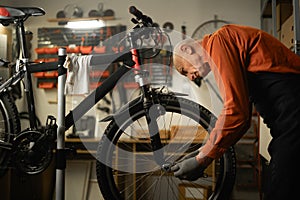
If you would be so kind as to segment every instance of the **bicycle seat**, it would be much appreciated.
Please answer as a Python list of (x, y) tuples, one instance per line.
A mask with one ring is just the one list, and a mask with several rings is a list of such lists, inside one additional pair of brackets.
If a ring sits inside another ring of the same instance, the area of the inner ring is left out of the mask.
[(15, 7), (1, 6), (0, 4), (0, 23), (6, 26), (12, 23), (14, 23), (15, 20), (26, 20), (28, 17), (33, 16), (40, 16), (45, 15), (45, 11), (41, 8), (37, 7)]

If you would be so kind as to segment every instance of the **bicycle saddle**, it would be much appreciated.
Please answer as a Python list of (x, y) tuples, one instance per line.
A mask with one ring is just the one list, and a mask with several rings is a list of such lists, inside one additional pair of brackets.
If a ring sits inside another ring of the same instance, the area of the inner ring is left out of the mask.
[(6, 26), (12, 23), (16, 20), (18, 19), (21, 20), (26, 20), (28, 17), (33, 16), (40, 16), (45, 15), (45, 11), (41, 8), (37, 7), (15, 7), (1, 6), (0, 4), (0, 23)]

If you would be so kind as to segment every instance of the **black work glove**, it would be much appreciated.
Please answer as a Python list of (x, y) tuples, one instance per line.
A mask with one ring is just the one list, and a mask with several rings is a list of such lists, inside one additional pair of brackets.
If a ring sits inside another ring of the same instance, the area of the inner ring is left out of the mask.
[(185, 159), (171, 167), (171, 171), (173, 171), (175, 176), (176, 177), (182, 180), (194, 181), (203, 176), (204, 175), (204, 171), (206, 168), (206, 166), (202, 166), (196, 159), (196, 157), (191, 157), (186, 159)]

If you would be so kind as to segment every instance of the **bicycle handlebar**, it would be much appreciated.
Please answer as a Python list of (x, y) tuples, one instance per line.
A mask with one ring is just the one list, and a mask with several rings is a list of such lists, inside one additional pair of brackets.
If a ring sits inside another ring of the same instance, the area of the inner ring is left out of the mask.
[(134, 6), (130, 6), (129, 11), (132, 14), (136, 17), (137, 21), (138, 21), (142, 20), (141, 21), (145, 26), (150, 27), (148, 26), (152, 27), (153, 22), (151, 18), (149, 16), (145, 15), (139, 10)]

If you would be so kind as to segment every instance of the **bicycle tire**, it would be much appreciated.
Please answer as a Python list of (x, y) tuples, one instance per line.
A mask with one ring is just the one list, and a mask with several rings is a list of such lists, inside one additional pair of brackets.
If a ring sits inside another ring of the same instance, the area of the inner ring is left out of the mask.
[[(9, 93), (5, 93), (0, 94), (0, 140), (5, 143), (11, 143), (15, 135), (20, 132), (21, 127), (20, 122), (18, 115), (18, 111), (16, 106), (12, 97)], [(10, 150), (4, 148), (0, 148), (0, 177), (4, 175), (7, 169), (9, 162), (10, 154)]]
[[(138, 125), (139, 121), (145, 117), (145, 112), (142, 105), (135, 103), (138, 100), (133, 100), (132, 107), (113, 120), (111, 122), (106, 129), (97, 149), (97, 156), (96, 169), (98, 184), (103, 197), (110, 200), (131, 199), (193, 199), (193, 195), (202, 195), (203, 199), (218, 200), (224, 200), (229, 199), (234, 185), (236, 172), (236, 161), (234, 148), (230, 147), (226, 153), (211, 165), (216, 169), (211, 174), (214, 179), (210, 177), (201, 178), (195, 182), (182, 181), (174, 177), (173, 173), (165, 173), (161, 171), (159, 167), (153, 168), (153, 161), (147, 157), (142, 155), (141, 166), (146, 160), (145, 168), (149, 166), (148, 172), (146, 169), (142, 172), (138, 169), (139, 165), (137, 157), (138, 153), (133, 156), (121, 153), (125, 151), (130, 152), (130, 147), (123, 143), (121, 136), (128, 134), (126, 127), (132, 129)], [(158, 95), (160, 106), (165, 109), (167, 115), (163, 115), (166, 124), (160, 127), (166, 126), (166, 130), (170, 128), (171, 123), (170, 116), (176, 120), (175, 124), (180, 124), (178, 119), (186, 119), (191, 121), (192, 126), (199, 125), (204, 128), (207, 135), (213, 127), (217, 118), (211, 112), (202, 106), (194, 102), (187, 99), (168, 95)], [(176, 141), (173, 149), (170, 145), (172, 140), (166, 138), (164, 149), (165, 154), (175, 150), (176, 156), (172, 159), (178, 159), (178, 157), (185, 154), (199, 148), (200, 144), (193, 144), (192, 140), (189, 140), (190, 144), (180, 144), (176, 146)], [(213, 180), (207, 188), (207, 197), (203, 192), (202, 194), (204, 183), (209, 180)], [(185, 189), (185, 194), (182, 194), (178, 188), (180, 184), (183, 186), (189, 186), (190, 189)], [(136, 165), (132, 166), (132, 170), (127, 170), (132, 163), (132, 159), (135, 159)], [(183, 152), (176, 150), (185, 146), (189, 146)], [(136, 139), (138, 144), (142, 142), (131, 135), (130, 137), (131, 141)], [(143, 149), (147, 147), (147, 142), (143, 145)], [(179, 140), (185, 135), (179, 135)], [(142, 141), (149, 141), (149, 139), (142, 140)], [(161, 123), (158, 119), (156, 123)], [(126, 156), (129, 160), (124, 160)], [(131, 183), (126, 183), (126, 179)], [(127, 116), (130, 112), (130, 117)], [(168, 147), (167, 151), (165, 147)]]

